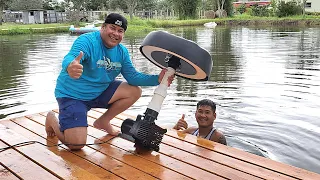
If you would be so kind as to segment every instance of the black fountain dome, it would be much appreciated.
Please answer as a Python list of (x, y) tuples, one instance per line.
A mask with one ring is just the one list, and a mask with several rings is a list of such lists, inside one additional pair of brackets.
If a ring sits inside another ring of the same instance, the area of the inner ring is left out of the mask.
[(194, 80), (207, 80), (210, 75), (213, 63), (210, 54), (206, 50), (202, 48), (192, 41), (170, 34), (164, 31), (153, 31), (147, 35), (142, 44), (140, 48), (141, 53), (150, 61), (159, 67), (163, 69), (169, 67), (167, 62), (171, 56), (175, 56), (179, 58), (181, 64), (175, 73), (178, 76)]

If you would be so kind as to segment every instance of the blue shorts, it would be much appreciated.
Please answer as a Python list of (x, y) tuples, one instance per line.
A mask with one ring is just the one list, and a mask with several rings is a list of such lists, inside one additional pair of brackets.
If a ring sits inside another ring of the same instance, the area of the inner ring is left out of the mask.
[(92, 108), (107, 108), (107, 109), (112, 105), (108, 103), (117, 89), (118, 87), (122, 82), (123, 81), (116, 80), (114, 81), (113, 81), (105, 91), (96, 98), (92, 100), (88, 101), (84, 101), (70, 98), (56, 98), (59, 106), (59, 117), (60, 131), (63, 132), (64, 130), (76, 127), (88, 127), (87, 118), (87, 112)]

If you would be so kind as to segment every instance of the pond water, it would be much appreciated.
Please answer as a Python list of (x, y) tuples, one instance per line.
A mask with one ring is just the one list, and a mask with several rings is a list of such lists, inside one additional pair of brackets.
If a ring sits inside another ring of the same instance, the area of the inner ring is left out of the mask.
[[(217, 103), (217, 118), (214, 124), (229, 137), (239, 139), (259, 147), (264, 150), (271, 159), (316, 172), (320, 174), (320, 110), (320, 28), (283, 28), (218, 27), (214, 29), (206, 29), (202, 27), (166, 29), (166, 31), (196, 42), (205, 49), (209, 51), (214, 61), (210, 79), (206, 82), (195, 82), (177, 77), (169, 89), (156, 123), (165, 127), (172, 127), (184, 112), (187, 122), (191, 125), (197, 125), (194, 116), (196, 102), (204, 98), (209, 98)], [(32, 35), (0, 36), (0, 119), (6, 119), (57, 108), (57, 104), (54, 97), (55, 82), (61, 68), (61, 62), (64, 56), (69, 50), (73, 42), (78, 37), (67, 34), (47, 34), (43, 35)], [(142, 32), (138, 34), (127, 35), (122, 43), (129, 49), (134, 64), (138, 70), (147, 73), (159, 73), (160, 69), (145, 59), (139, 51), (140, 45), (147, 33)], [(153, 95), (154, 87), (143, 87), (142, 97), (127, 111), (131, 114), (136, 115), (144, 112)]]

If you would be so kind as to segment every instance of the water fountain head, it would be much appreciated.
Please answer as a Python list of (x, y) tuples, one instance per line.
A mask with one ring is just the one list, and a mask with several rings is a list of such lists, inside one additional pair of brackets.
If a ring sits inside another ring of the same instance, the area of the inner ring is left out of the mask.
[(156, 89), (153, 97), (144, 115), (138, 115), (135, 121), (131, 119), (126, 119), (121, 126), (122, 137), (129, 140), (134, 141), (136, 145), (145, 149), (159, 151), (159, 146), (162, 140), (163, 136), (168, 130), (163, 129), (155, 124), (155, 121), (161, 108), (162, 103), (167, 93), (167, 87), (168, 89), (167, 81), (170, 76), (174, 74), (181, 77), (193, 80), (208, 80), (212, 69), (212, 60), (210, 54), (205, 50), (193, 42), (177, 36), (161, 31), (156, 31), (148, 34), (144, 40), (140, 49), (141, 53), (150, 61), (159, 67), (168, 69), (165, 74), (160, 84)]
[(174, 55), (180, 59), (181, 64), (175, 73), (178, 76), (188, 79), (201, 81), (205, 81), (209, 79), (212, 68), (213, 61), (209, 53), (204, 49), (199, 46), (194, 42), (174, 35), (168, 33), (163, 31), (155, 31), (148, 34), (142, 43), (140, 48), (140, 52), (150, 61), (157, 66), (161, 68), (167, 68), (168, 66), (167, 60)]

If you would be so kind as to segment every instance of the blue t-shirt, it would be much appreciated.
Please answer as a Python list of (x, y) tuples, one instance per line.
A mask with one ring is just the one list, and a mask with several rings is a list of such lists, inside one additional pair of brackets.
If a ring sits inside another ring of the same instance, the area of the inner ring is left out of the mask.
[[(154, 86), (159, 84), (158, 79), (158, 75), (149, 75), (138, 72), (134, 68), (127, 49), (123, 45), (119, 44), (112, 48), (107, 48), (103, 43), (99, 31), (96, 32), (83, 34), (76, 39), (71, 49), (62, 62), (62, 69), (58, 77), (55, 92), (55, 98), (67, 97), (86, 101), (94, 99), (99, 96), (120, 73), (121, 73), (130, 85), (139, 86)], [(74, 79), (69, 76), (67, 72), (67, 67), (80, 53), (81, 50), (84, 54), (81, 60), (81, 64), (83, 65), (83, 73), (79, 79)]]

